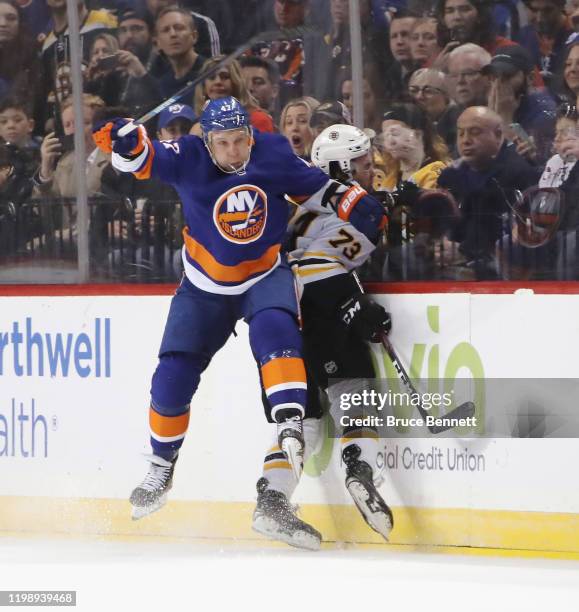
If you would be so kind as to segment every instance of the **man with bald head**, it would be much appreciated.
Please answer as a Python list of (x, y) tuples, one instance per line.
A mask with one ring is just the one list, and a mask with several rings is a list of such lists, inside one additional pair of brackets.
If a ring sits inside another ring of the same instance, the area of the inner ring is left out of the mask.
[(502, 215), (510, 211), (510, 207), (516, 200), (516, 193), (537, 184), (539, 176), (536, 169), (517, 153), (515, 147), (504, 139), (502, 118), (488, 107), (472, 106), (463, 111), (457, 121), (457, 147), (460, 158), (451, 166), (442, 171), (437, 185), (450, 191), (459, 203), (461, 211), (461, 219), (451, 239), (459, 243), (459, 250), (465, 258), (465, 265), (473, 271), (473, 277), (479, 280), (497, 278), (495, 259), (495, 245), (502, 235)]

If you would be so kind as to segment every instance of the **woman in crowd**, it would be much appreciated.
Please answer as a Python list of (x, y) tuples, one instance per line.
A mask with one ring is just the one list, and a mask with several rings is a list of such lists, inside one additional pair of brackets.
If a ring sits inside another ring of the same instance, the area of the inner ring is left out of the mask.
[(0, 0), (0, 98), (8, 94), (33, 102), (35, 93), (38, 89), (40, 66), (38, 58), (38, 46), (26, 30), (20, 6), (15, 0)]
[[(195, 93), (194, 102), (196, 115), (200, 115), (207, 100), (211, 100), (228, 96), (235, 96), (249, 112), (251, 126), (263, 132), (276, 132), (272, 117), (265, 111), (259, 107), (257, 100), (250, 93), (244, 80), (239, 62), (234, 60), (227, 65), (221, 68), (197, 87)], [(205, 62), (202, 72), (204, 72), (217, 64), (225, 56), (215, 56)], [(201, 130), (196, 125), (194, 129)]]
[(439, 43), (443, 50), (436, 63), (437, 67), (444, 68), (444, 59), (451, 50), (462, 44), (469, 42), (480, 46), (493, 55), (498, 47), (515, 44), (511, 40), (498, 35), (490, 4), (474, 0), (438, 0), (436, 8), (436, 14), (439, 30)]
[(314, 133), (310, 125), (310, 120), (313, 112), (318, 105), (318, 101), (313, 98), (305, 96), (301, 98), (297, 98), (287, 103), (283, 109), (280, 118), (280, 132), (288, 139), (295, 154), (304, 159), (309, 160), (310, 156), (311, 148), (314, 138)]
[(408, 93), (413, 102), (423, 110), (433, 125), (437, 134), (443, 138), (450, 151), (454, 150), (456, 143), (456, 122), (460, 113), (458, 108), (452, 101), (448, 92), (445, 74), (437, 70), (429, 68), (424, 68), (413, 72), (409, 82)]
[(120, 102), (120, 97), (126, 80), (117, 69), (119, 64), (115, 62), (119, 48), (119, 44), (115, 36), (107, 33), (102, 33), (95, 37), (90, 52), (90, 58), (88, 67), (84, 77), (84, 92), (99, 96), (108, 106), (117, 106)]
[(577, 35), (568, 46), (566, 52), (566, 56), (562, 64), (563, 68), (561, 73), (557, 77), (555, 86), (560, 103), (572, 105), (576, 107), (579, 101), (579, 35)]
[(394, 104), (383, 116), (381, 140), (386, 164), (388, 170), (385, 184), (386, 190), (393, 191), (400, 187), (403, 182), (411, 181), (423, 189), (436, 189), (438, 176), (442, 170), (450, 161), (448, 149), (442, 139), (434, 132), (432, 123), (427, 116), (417, 105), (410, 103)]
[(436, 272), (435, 250), (454, 221), (452, 202), (443, 197), (425, 203), (418, 199), (423, 190), (436, 190), (439, 174), (449, 163), (448, 149), (441, 138), (435, 133), (431, 122), (426, 115), (417, 105), (410, 103), (394, 104), (384, 115), (381, 138), (381, 144), (387, 171), (384, 187), (393, 194), (395, 203), (390, 212), (390, 222), (388, 235), (389, 253), (383, 269), (383, 279), (398, 280), (433, 278)]
[(137, 55), (128, 50), (120, 50), (118, 41), (114, 36), (108, 33), (103, 33), (95, 36), (90, 53), (90, 62), (84, 78), (84, 92), (100, 97), (108, 107), (121, 106), (128, 107), (133, 115), (138, 115), (155, 106), (161, 101), (161, 95), (159, 87), (155, 79), (149, 74)]

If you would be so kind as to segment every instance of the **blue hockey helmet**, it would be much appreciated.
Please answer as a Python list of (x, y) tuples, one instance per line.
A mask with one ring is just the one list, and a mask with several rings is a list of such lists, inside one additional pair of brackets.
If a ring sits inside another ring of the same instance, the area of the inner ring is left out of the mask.
[(200, 121), (202, 130), (205, 136), (212, 131), (219, 131), (250, 127), (249, 115), (247, 111), (237, 99), (233, 96), (229, 96), (208, 101), (203, 108)]
[[(235, 97), (230, 96), (207, 101), (201, 113), (200, 121), (205, 145), (213, 162), (223, 171), (227, 173), (245, 174), (247, 165), (250, 159), (252, 142), (252, 130), (248, 112)], [(237, 166), (228, 165), (219, 162), (213, 149), (211, 132), (244, 129), (248, 138), (248, 150), (246, 158)]]

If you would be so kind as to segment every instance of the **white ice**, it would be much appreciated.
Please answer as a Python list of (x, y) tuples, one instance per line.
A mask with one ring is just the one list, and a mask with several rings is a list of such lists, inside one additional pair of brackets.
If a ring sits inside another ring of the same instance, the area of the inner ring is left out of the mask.
[[(162, 612), (232, 610), (310, 612), (314, 610), (380, 611), (511, 612), (551, 612), (579, 610), (579, 562), (573, 561), (412, 552), (401, 547), (392, 550), (375, 547), (360, 549), (332, 547), (313, 554), (269, 543), (150, 538), (42, 538), (7, 534), (0, 537), (0, 590), (77, 590), (77, 609), (85, 611), (111, 611)], [(40, 610), (44, 608), (19, 607), (24, 610)]]

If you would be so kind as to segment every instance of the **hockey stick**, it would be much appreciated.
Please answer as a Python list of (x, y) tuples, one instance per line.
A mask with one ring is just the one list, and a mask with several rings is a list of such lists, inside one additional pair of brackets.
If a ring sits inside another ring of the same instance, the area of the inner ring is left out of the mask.
[(266, 31), (256, 35), (238, 47), (231, 53), (225, 57), (216, 64), (190, 81), (173, 95), (137, 119), (121, 128), (117, 134), (121, 137), (130, 133), (159, 114), (164, 110), (185, 96), (193, 92), (196, 86), (215, 73), (249, 49), (258, 42), (267, 42), (279, 39), (289, 39), (302, 37), (304, 33), (313, 31), (311, 27), (301, 27), (281, 29)]
[[(398, 356), (385, 332), (380, 332), (381, 342), (395, 368), (399, 378), (412, 395), (420, 397), (420, 395), (414, 386), (401, 361)], [(473, 402), (468, 401), (461, 404), (450, 412), (440, 417), (446, 419), (465, 419), (473, 416), (475, 412), (475, 406)], [(426, 426), (432, 435), (442, 433), (454, 427), (454, 425), (432, 425)], [(422, 401), (417, 406), (418, 411), (425, 421), (429, 413), (422, 405)]]
[[(382, 344), (395, 368), (399, 378), (411, 394), (420, 398), (420, 395), (414, 386), (401, 361), (394, 349), (385, 331), (380, 333), (380, 339)], [(441, 417), (445, 419), (463, 419), (471, 417), (474, 415), (476, 408), (473, 402), (468, 401), (461, 404), (450, 412)], [(453, 429), (454, 425), (428, 425), (427, 427), (431, 434), (438, 434)], [(425, 422), (429, 413), (422, 405), (421, 400), (417, 408)], [(357, 274), (354, 270), (352, 274), (361, 292), (364, 293), (363, 287)]]

